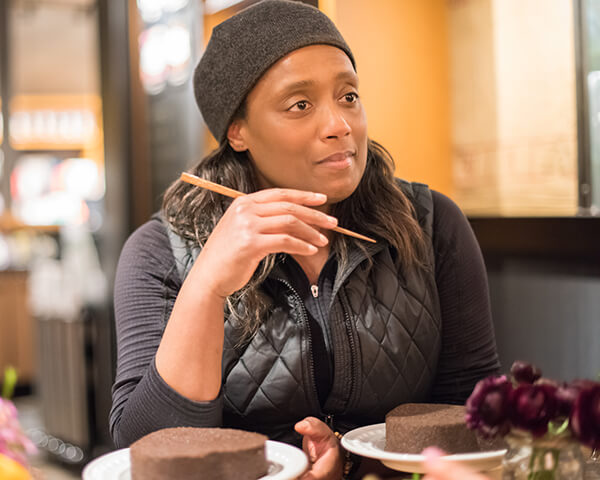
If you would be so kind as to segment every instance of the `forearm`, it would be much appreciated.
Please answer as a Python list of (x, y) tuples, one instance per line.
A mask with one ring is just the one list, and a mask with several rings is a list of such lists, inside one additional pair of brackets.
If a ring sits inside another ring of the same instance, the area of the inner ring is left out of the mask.
[(180, 395), (166, 384), (156, 370), (154, 362), (152, 362), (144, 375), (134, 388), (125, 384), (121, 385), (118, 381), (115, 385), (115, 404), (111, 416), (111, 432), (115, 445), (119, 448), (127, 447), (133, 442), (147, 434), (160, 429), (181, 426), (206, 427), (219, 427), (222, 423), (222, 417), (223, 403), (220, 394), (215, 400), (208, 402), (195, 402)]
[(156, 355), (156, 365), (158, 373), (169, 386), (183, 396), (198, 402), (212, 401), (219, 394), (221, 383), (221, 368), (224, 334), (224, 320), (223, 315), (224, 299), (207, 290), (197, 288), (203, 275), (199, 265), (195, 265), (179, 292)]

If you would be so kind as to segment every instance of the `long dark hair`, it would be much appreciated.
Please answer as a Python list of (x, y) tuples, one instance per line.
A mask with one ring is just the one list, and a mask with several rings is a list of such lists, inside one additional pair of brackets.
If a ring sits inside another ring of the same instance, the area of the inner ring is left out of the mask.
[[(386, 242), (396, 250), (398, 263), (406, 270), (424, 268), (427, 251), (425, 236), (417, 221), (412, 204), (395, 181), (393, 159), (387, 150), (375, 141), (369, 140), (367, 161), (364, 174), (356, 190), (351, 196), (335, 205), (331, 214), (339, 218), (339, 225)], [(163, 214), (175, 231), (192, 247), (202, 247), (227, 208), (231, 203), (231, 199), (177, 180), (166, 191), (163, 202)], [(226, 141), (191, 169), (192, 174), (248, 194), (259, 190), (254, 167), (246, 152), (235, 152)], [(227, 309), (243, 330), (242, 337), (247, 338), (256, 332), (270, 306), (268, 299), (259, 288), (275, 265), (277, 255), (271, 254), (261, 261), (252, 278), (244, 287), (227, 298)], [(348, 253), (352, 245), (364, 250), (364, 242), (344, 235), (336, 235), (331, 246), (338, 259), (338, 268), (343, 269), (348, 260)]]

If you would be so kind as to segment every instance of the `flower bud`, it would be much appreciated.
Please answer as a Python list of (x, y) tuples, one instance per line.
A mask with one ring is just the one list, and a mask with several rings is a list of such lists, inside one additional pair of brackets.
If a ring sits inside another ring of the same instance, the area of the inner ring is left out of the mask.
[(512, 366), (510, 372), (515, 381), (520, 384), (522, 383), (531, 384), (540, 378), (542, 373), (540, 369), (533, 365), (522, 361), (515, 361)]
[(600, 383), (591, 382), (587, 382), (580, 390), (574, 404), (570, 419), (570, 425), (574, 435), (584, 444), (594, 449), (600, 448)]
[(579, 379), (558, 386), (556, 393), (556, 396), (558, 404), (558, 415), (565, 417), (569, 417), (574, 407), (575, 402), (579, 393), (582, 389), (591, 387), (596, 383), (592, 381), (584, 379)]
[(565, 417), (569, 417), (573, 409), (575, 401), (579, 393), (579, 389), (573, 387), (569, 385), (565, 384), (560, 386), (556, 391), (557, 407), (557, 411), (559, 416)]

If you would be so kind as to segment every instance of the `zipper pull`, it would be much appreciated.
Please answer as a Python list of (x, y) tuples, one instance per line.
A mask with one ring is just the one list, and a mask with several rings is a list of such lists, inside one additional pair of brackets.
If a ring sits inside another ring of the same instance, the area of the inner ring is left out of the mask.
[(317, 298), (319, 294), (319, 290), (318, 285), (314, 284), (316, 285), (311, 285), (311, 292), (314, 298)]
[(333, 417), (335, 417), (331, 414), (326, 414), (324, 417), (324, 422), (333, 432), (334, 430), (334, 422)]

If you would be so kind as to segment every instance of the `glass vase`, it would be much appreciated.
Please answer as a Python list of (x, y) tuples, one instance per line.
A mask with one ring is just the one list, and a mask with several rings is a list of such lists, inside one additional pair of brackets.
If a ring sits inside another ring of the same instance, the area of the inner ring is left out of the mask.
[(583, 453), (585, 458), (587, 458), (585, 466), (584, 480), (600, 480), (600, 449), (596, 449), (592, 450), (584, 449)]
[(503, 480), (584, 480), (584, 461), (579, 443), (568, 437), (563, 437), (535, 439), (526, 434), (511, 434), (505, 438), (508, 445), (507, 452), (503, 461)]

